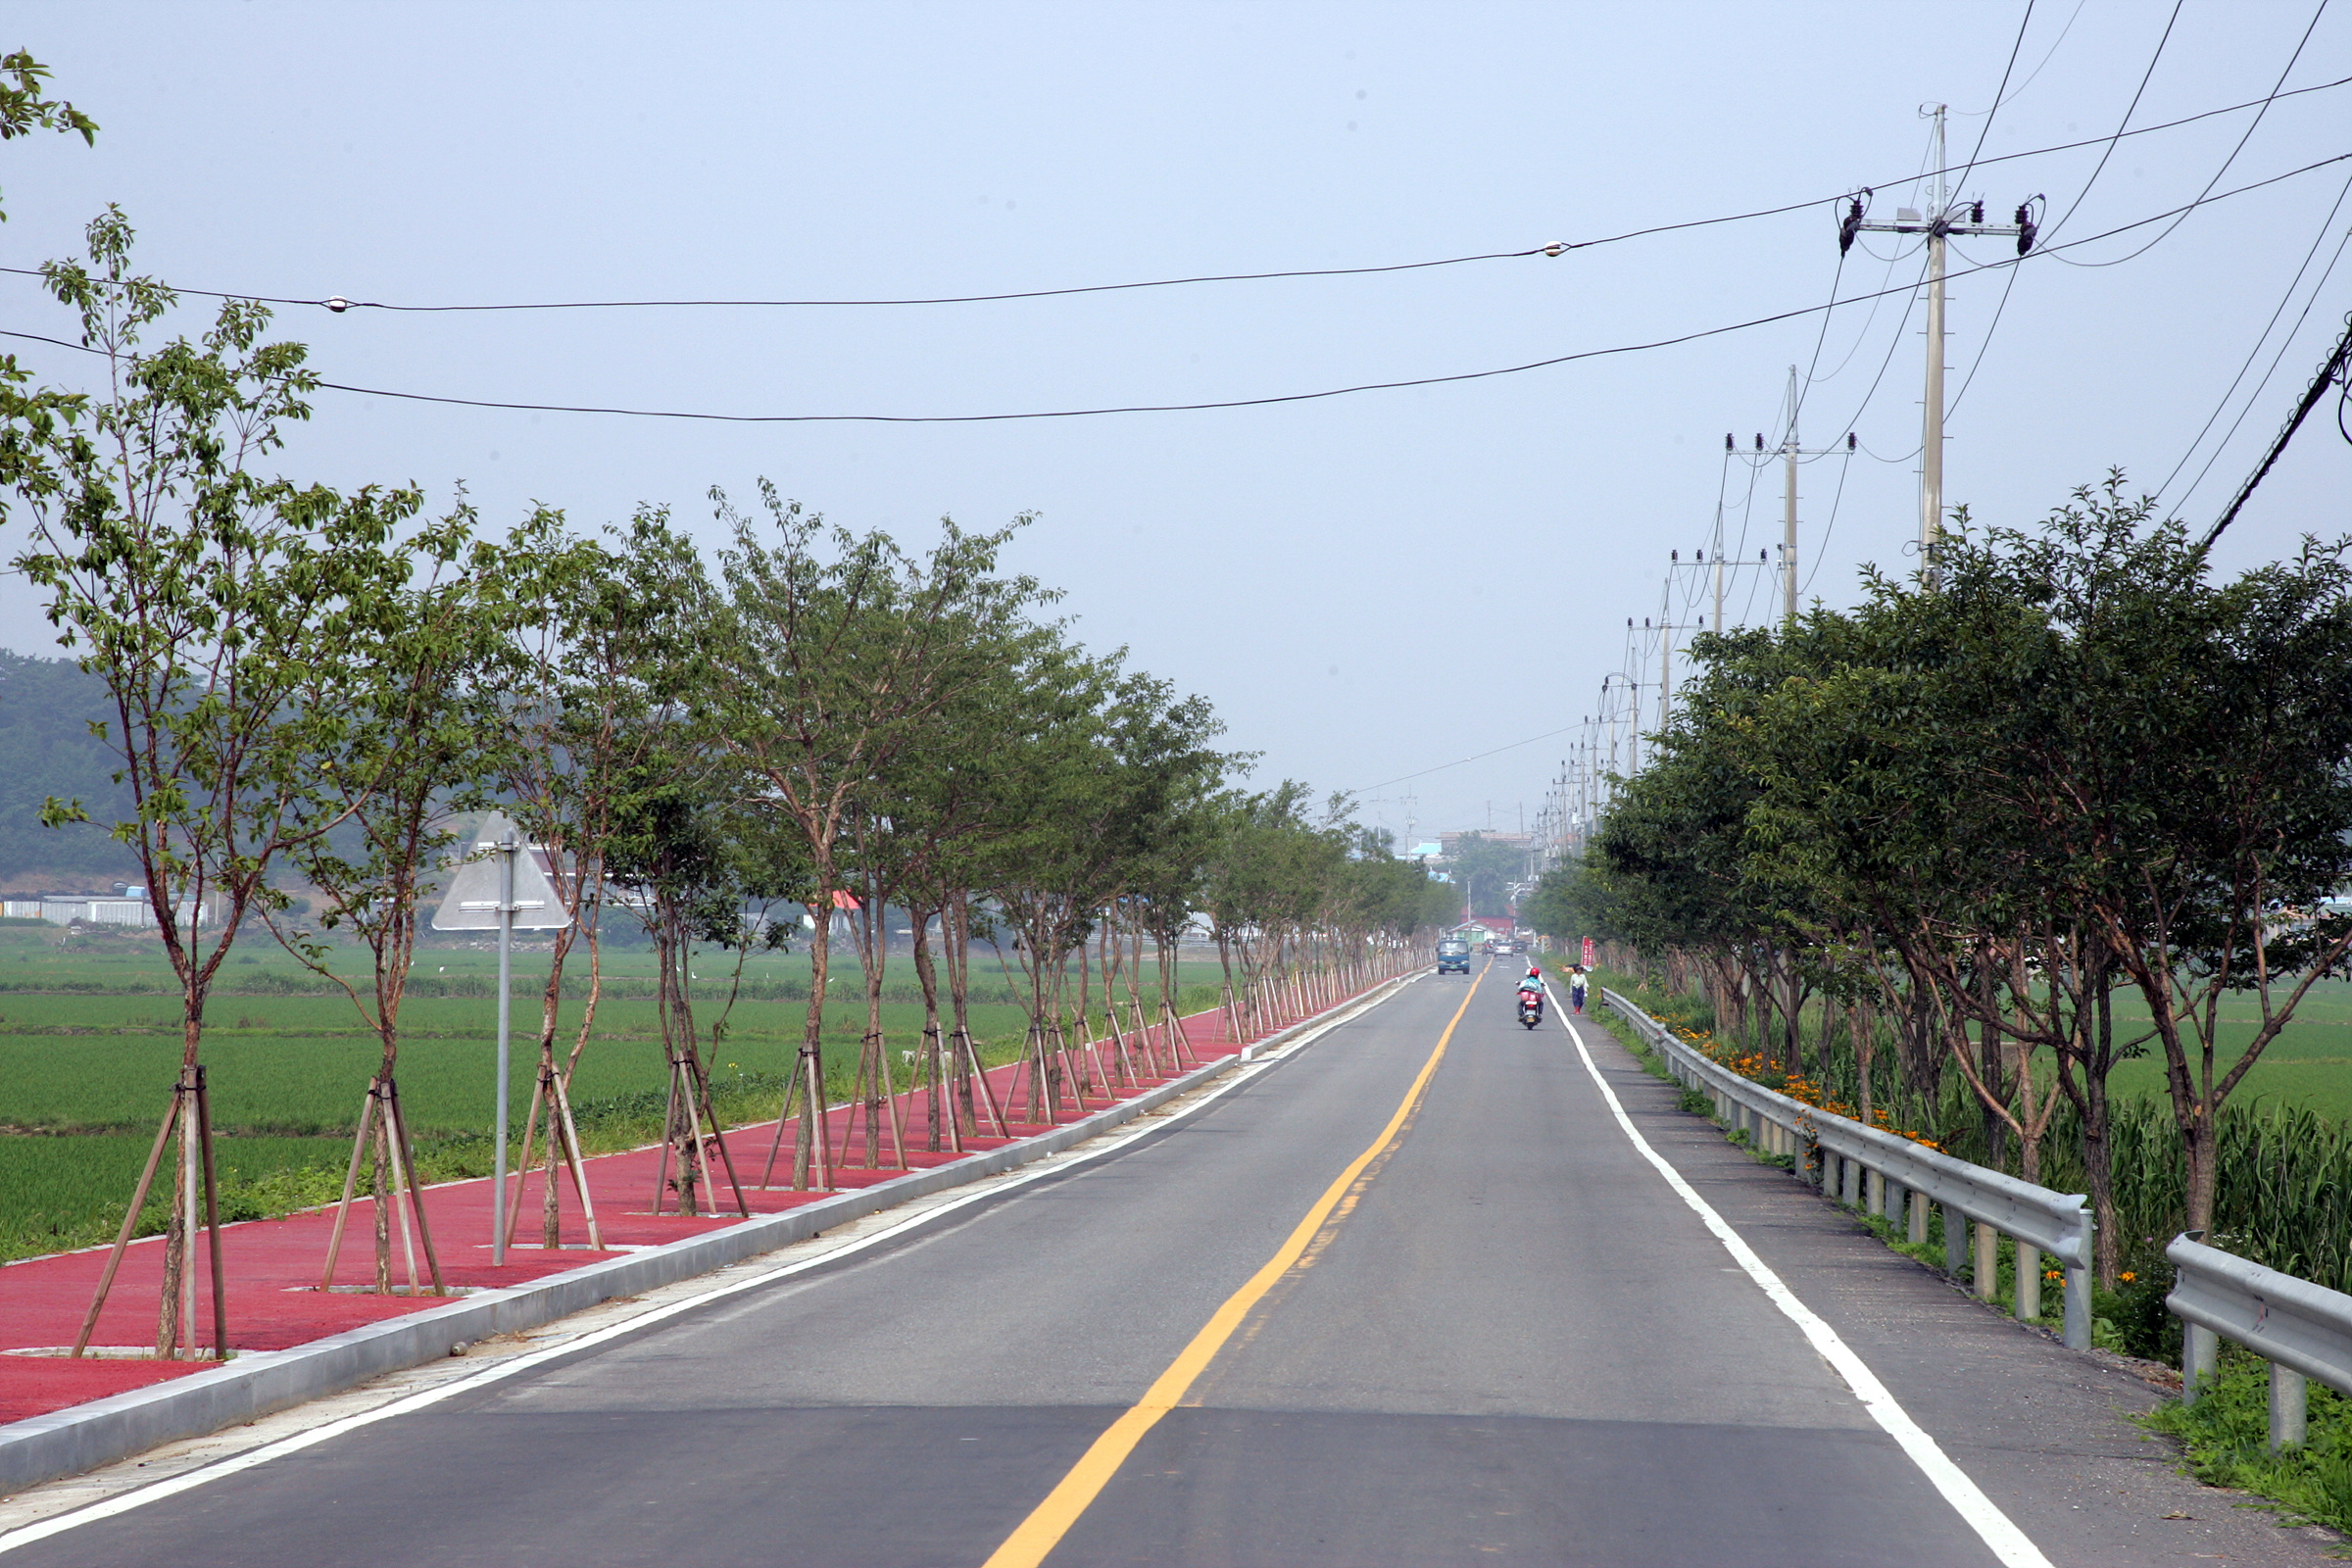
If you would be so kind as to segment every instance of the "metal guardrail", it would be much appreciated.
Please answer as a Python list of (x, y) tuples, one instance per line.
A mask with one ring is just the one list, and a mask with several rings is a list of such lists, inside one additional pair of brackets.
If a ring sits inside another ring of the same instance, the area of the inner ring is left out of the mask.
[(2247, 1260), (2183, 1234), (2167, 1246), (2166, 1256), (2177, 1272), (2165, 1305), (2185, 1324), (2182, 1363), (2184, 1402), (2195, 1402), (2200, 1385), (2216, 1373), (2220, 1338), (2237, 1343), (2271, 1362), (2269, 1426), (2271, 1449), (2302, 1444), (2306, 1429), (2306, 1379), (2315, 1379), (2342, 1393), (2352, 1394), (2352, 1297)]
[(1997, 1275), (1997, 1235), (2009, 1235), (2017, 1245), (2016, 1314), (2021, 1320), (2039, 1318), (2041, 1271), (2036, 1253), (2049, 1254), (2065, 1269), (2063, 1341), (2071, 1349), (2091, 1348), (2089, 1272), (2092, 1264), (2092, 1220), (2085, 1196), (2062, 1194), (1955, 1158), (1886, 1131), (1814, 1107), (1743, 1077), (1698, 1053), (1637, 1005), (1605, 988), (1599, 997), (1659, 1053), (1679, 1082), (1709, 1095), (1723, 1120), (1768, 1152), (1796, 1155), (1809, 1180), (1816, 1166), (1803, 1155), (1815, 1152), (1824, 1196), (1883, 1217), (1891, 1209), (1906, 1213), (1906, 1234), (1914, 1244), (1927, 1241), (1929, 1202), (1943, 1206), (1946, 1267), (1956, 1275), (1964, 1264), (1971, 1222), (1975, 1231), (1977, 1295), (1989, 1300)]

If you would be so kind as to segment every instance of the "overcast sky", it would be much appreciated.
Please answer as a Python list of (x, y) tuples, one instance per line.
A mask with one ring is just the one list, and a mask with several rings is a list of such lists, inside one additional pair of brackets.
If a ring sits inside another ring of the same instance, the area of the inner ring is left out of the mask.
[[(1799, 576), (1808, 597), (1849, 603), (1861, 563), (1911, 569), (1923, 348), (1911, 242), (1868, 235), (1839, 269), (1832, 198), (1870, 184), (1875, 219), (1917, 204), (1934, 102), (1949, 104), (1952, 163), (2034, 151), (2242, 102), (2352, 74), (2352, 6), (2058, 0), (1991, 5), (484, 5), (14, 4), (0, 46), (28, 48), (102, 128), (95, 150), (53, 136), (0, 148), (0, 266), (64, 256), (106, 202), (130, 214), (142, 269), (188, 288), (408, 304), (963, 295), (1225, 272), (1371, 266), (1506, 251), (1809, 201), (1800, 212), (1544, 256), (1357, 277), (1237, 282), (965, 306), (427, 314), (285, 307), (280, 321), (331, 382), (476, 399), (737, 414), (964, 415), (1248, 398), (1505, 367), (1808, 312), (1697, 341), (1466, 382), (1242, 410), (956, 424), (735, 424), (451, 408), (327, 391), (282, 460), (300, 480), (420, 483), (443, 506), (459, 482), (500, 526), (542, 500), (592, 525), (662, 503), (710, 541), (709, 487), (749, 495), (761, 475), (837, 522), (923, 542), (942, 514), (978, 528), (1035, 511), (1010, 563), (1063, 588), (1084, 637), (1211, 699), (1260, 773), (1363, 793), (1365, 819), (1418, 835), (1531, 817), (1610, 671), (1655, 677), (1656, 642), (1628, 651), (1627, 616), (1692, 620), (1707, 605), (1688, 572), (1668, 605), (1669, 551), (1707, 548), (1728, 496), (1729, 545), (1747, 562), (1780, 537), (1780, 469), (1725, 461), (1723, 435), (1782, 437), (1789, 365), (1809, 369), (1799, 429), (1806, 446), (1861, 445), (1803, 469)], [(1953, 283), (1947, 502), (2024, 524), (2115, 466), (2204, 524), (2257, 462), (2352, 309), (2352, 257), (2320, 282), (2352, 221), (2347, 162), (2031, 263)], [(2247, 112), (2115, 144), (2011, 160), (1967, 174), (1995, 221), (2037, 193), (2065, 244), (2216, 193), (2352, 151), (2352, 86), (2297, 97)], [(2352, 457), (2328, 404), (2225, 540), (2232, 570), (2343, 528)], [(0, 274), (0, 326), (60, 335), (68, 321), (29, 279)], [(0, 583), (0, 644), (55, 653), (28, 589)], [(1754, 567), (1734, 575), (1729, 618), (1766, 616), (1776, 588)], [(17, 343), (44, 379), (74, 383), (77, 355)], [(1954, 272), (2014, 254), (1987, 238), (1955, 244)]]

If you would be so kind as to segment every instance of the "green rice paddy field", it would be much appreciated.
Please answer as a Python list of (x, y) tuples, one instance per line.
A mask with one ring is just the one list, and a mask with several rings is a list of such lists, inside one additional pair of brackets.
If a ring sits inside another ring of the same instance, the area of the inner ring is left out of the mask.
[[(176, 1076), (181, 1045), (177, 996), (156, 943), (125, 935), (75, 938), (56, 927), (13, 921), (0, 926), (0, 1260), (103, 1240), (120, 1218)], [(317, 1184), (284, 1174), (329, 1169), (337, 1183), (379, 1046), (343, 995), (299, 994), (317, 981), (271, 945), (255, 941), (227, 964), (208, 1009), (204, 1048), (224, 1189), (261, 1183), (280, 1200)], [(419, 953), (418, 987), (475, 994), (413, 996), (403, 1006), (400, 1080), (404, 1106), (419, 1143), (480, 1143), (490, 1124), (495, 1089), (495, 953), (461, 947)], [(723, 1040), (709, 1052), (716, 1088), (737, 1086), (721, 1112), (765, 1116), (804, 1029), (808, 962), (806, 953), (757, 956), (745, 966), (746, 997), (735, 1004)], [(662, 1092), (665, 1076), (653, 1002), (607, 994), (571, 1090), (585, 1123), (611, 1105), (614, 1148), (647, 1136), (642, 1097)], [(865, 1015), (856, 960), (837, 950), (826, 1027), (831, 1097), (847, 1098)], [(547, 956), (525, 951), (514, 956), (514, 1088), (516, 1122), (529, 1093)], [(1010, 1058), (1026, 1024), (994, 964), (974, 956), (974, 993), (1004, 999), (974, 1004), (971, 1024), (990, 1061)], [(923, 1022), (919, 1000), (885, 1001), (882, 1022), (895, 1050), (913, 1050)], [(725, 969), (698, 964), (697, 1018), (706, 1028), (722, 1010)], [(618, 984), (651, 976), (645, 950), (607, 950), (605, 972)], [(1214, 964), (1185, 964), (1188, 1006), (1213, 1000)], [(914, 996), (911, 962), (894, 959), (885, 996)], [(569, 1051), (582, 1004), (564, 1002), (559, 1049)], [(355, 950), (338, 966), (359, 975), (366, 958)], [(566, 972), (585, 974), (584, 955), (576, 954)], [(582, 1127), (591, 1148), (611, 1142)]]
[[(2352, 1122), (2352, 982), (2332, 980), (2318, 982), (2297, 1008), (2291, 1022), (2270, 1046), (2232, 1098), (2303, 1105), (2335, 1120)], [(2218, 1033), (2217, 1076), (2230, 1065), (2259, 1029), (2259, 1009), (2250, 997), (2238, 996), (2226, 1001)], [(2117, 1094), (2166, 1095), (2161, 1048), (2151, 1040), (2145, 1056), (2120, 1064), (2109, 1081)], [(2146, 1031), (2149, 1013), (2132, 993), (2117, 992), (2113, 1006), (2114, 1026), (2120, 1039)]]

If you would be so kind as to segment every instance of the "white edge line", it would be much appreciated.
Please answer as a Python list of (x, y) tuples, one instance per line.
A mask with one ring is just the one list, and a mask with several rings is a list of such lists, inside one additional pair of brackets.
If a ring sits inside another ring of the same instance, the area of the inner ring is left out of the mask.
[(1138, 1140), (1175, 1126), (1366, 1009), (1327, 1021), (1271, 1052), (1250, 1059), (1214, 1087), (1203, 1090), (1190, 1104), (1156, 1121), (1135, 1126), (1082, 1152), (1044, 1158), (991, 1185), (981, 1185), (882, 1229), (815, 1256), (780, 1265), (647, 1311), (557, 1346), (518, 1355), (463, 1378), (187, 1471), (125, 1494), (0, 1533), (0, 1554), (184, 1493), (211, 1482), (243, 1472), (383, 1420), (405, 1415), (649, 1327), (714, 1301), (845, 1259), (973, 1204), (1116, 1152)]
[(2022, 1568), (2052, 1568), (2044, 1554), (1906, 1412), (1867, 1365), (1821, 1317), (1801, 1301), (1742, 1238), (1638, 1131), (1593, 1060), (1572, 1019), (1560, 1012), (1547, 981), (1544, 987), (1586, 1068), (1629, 1141), (1706, 1226), (1768, 1298), (1801, 1330), (1816, 1350), (1837, 1370), (1874, 1420), (1892, 1438), (2000, 1562)]

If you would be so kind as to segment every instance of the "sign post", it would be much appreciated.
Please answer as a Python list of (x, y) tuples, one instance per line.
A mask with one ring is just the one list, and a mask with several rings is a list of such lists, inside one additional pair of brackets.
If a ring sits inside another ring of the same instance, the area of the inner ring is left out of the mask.
[(431, 924), (435, 930), (476, 930), (494, 927), (498, 933), (498, 968), (494, 1141), (493, 1265), (502, 1268), (506, 1259), (512, 954), (513, 933), (517, 929), (552, 930), (568, 925), (571, 920), (535, 849), (520, 842), (518, 827), (502, 813), (494, 813), (481, 824), (470, 855), (460, 867)]
[(1587, 936), (1582, 939), (1582, 966), (1589, 969), (1594, 966), (1595, 955), (1595, 943), (1592, 937)]
[(496, 1068), (496, 1097), (494, 1155), (493, 1267), (504, 1266), (508, 1234), (506, 1215), (510, 1091), (511, 964), (514, 912), (514, 865), (518, 847), (510, 823), (496, 846), (500, 870)]

